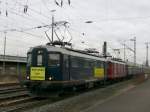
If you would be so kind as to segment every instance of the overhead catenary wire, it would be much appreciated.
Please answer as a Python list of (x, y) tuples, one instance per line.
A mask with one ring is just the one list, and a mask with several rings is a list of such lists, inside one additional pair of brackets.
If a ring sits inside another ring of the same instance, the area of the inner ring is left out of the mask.
[(45, 28), (46, 26), (46, 28), (52, 25), (42, 25), (44, 26), (39, 26), (28, 28), (16, 29), (12, 29), (0, 30), (0, 32), (6, 32), (4, 31), (8, 32), (21, 31), (30, 31), (36, 29)]
[[(132, 18), (127, 17), (125, 18), (116, 18), (104, 19), (100, 19), (103, 20), (113, 20), (116, 19), (114, 20), (121, 19), (135, 19), (131, 17)], [(41, 15), (41, 13), (34, 10), (34, 12), (35, 12)], [(148, 18), (146, 17), (134, 17), (137, 18)], [(19, 2), (19, 4), (20, 4), (20, 3)]]
[[(48, 19), (52, 18), (36, 10), (31, 8), (32, 7), (28, 7), (29, 10), (35, 13)], [(20, 6), (25, 6), (22, 4), (17, 2), (17, 4), (22, 5)]]
[[(9, 17), (5, 18), (7, 17), (1, 15), (0, 17), (4, 17), (4, 19), (10, 19), (8, 20), (12, 21), (13, 24), (15, 20), (16, 21), (15, 19)], [(24, 16), (18, 14), (14, 12), (12, 13), (18, 16), (22, 16), (20, 17), (24, 18)], [(26, 19), (28, 20), (27, 17)], [(18, 24), (17, 23), (17, 25), (18, 25)], [(22, 25), (21, 24), (21, 26), (22, 26)], [(28, 26), (29, 26), (29, 25), (28, 24)], [(30, 26), (31, 28), (31, 25)]]
[[(18, 42), (17, 45), (19, 43), (21, 45), (23, 43), (27, 45), (33, 45), (33, 43), (29, 41), (27, 42), (21, 39), (18, 38), (27, 38), (22, 36), (22, 35), (17, 36), (19, 35), (12, 36), (14, 35), (8, 36), (10, 35), (7, 35), (9, 39), (9, 40), (16, 42), (17, 41)], [(9, 37), (10, 37), (11, 38), (9, 38)]]
[[(14, 14), (23, 18), (24, 19), (31, 21), (31, 22), (36, 22), (36, 23), (39, 23), (39, 22), (43, 24), (45, 24), (45, 23), (36, 19), (33, 19), (33, 18), (28, 18), (28, 17), (32, 17), (29, 14), (26, 14), (27, 16), (22, 15), (16, 12), (11, 10), (9, 11), (10, 13)], [(36, 21), (33, 21), (33, 20), (36, 20)], [(28, 16), (28, 17), (27, 16)]]
[(41, 38), (41, 37), (45, 38), (46, 37), (34, 34), (28, 32), (16, 30), (18, 32), (22, 32), (22, 33), (30, 35), (34, 37)]
[[(17, 14), (19, 13), (11, 12), (14, 14), (22, 17), (23, 19), (24, 17), (24, 16)], [(9, 18), (11, 17), (7, 18), (8, 19), (9, 19), (13, 21), (16, 21), (12, 19), (14, 18)], [(42, 27), (43, 27), (47, 25), (43, 25)], [(36, 27), (39, 28), (41, 26)], [(27, 30), (31, 30), (29, 29), (31, 28), (27, 29)], [(29, 19), (27, 18), (26, 18), (27, 20)], [(33, 28), (32, 28), (30, 29), (35, 29)], [(23, 29), (22, 27), (21, 29)], [(31, 19), (31, 21), (32, 21), (32, 20)], [(43, 24), (44, 24), (44, 23), (43, 22)], [(25, 29), (25, 28), (24, 27), (24, 29)]]
[[(10, 9), (11, 13), (12, 13), (19, 16), (23, 18), (27, 18), (25, 19), (32, 21), (33, 23), (33, 19), (31, 19), (17, 13), (18, 12), (14, 12), (11, 10)], [(18, 3), (17, 0), (16, 3)], [(44, 24), (43, 21), (42, 24)], [(37, 19), (36, 18), (36, 20), (37, 20)], [(34, 20), (34, 22), (35, 22), (35, 21)], [(38, 23), (38, 22), (37, 21), (37, 23)]]

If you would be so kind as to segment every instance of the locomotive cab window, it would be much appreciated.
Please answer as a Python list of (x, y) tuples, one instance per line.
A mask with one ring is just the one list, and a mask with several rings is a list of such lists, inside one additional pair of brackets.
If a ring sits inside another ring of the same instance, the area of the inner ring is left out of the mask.
[(60, 54), (52, 53), (54, 54), (49, 54), (49, 58), (48, 65), (52, 67), (60, 66)]
[(38, 54), (37, 57), (37, 65), (40, 66), (42, 65), (42, 56), (43, 58), (42, 54)]

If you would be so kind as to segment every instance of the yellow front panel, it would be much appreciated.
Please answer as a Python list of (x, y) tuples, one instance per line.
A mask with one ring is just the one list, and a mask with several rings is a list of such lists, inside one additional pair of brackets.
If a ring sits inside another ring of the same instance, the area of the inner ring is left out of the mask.
[(104, 78), (104, 68), (94, 68), (94, 77), (100, 78)]
[(45, 67), (31, 67), (30, 72), (30, 80), (45, 80)]

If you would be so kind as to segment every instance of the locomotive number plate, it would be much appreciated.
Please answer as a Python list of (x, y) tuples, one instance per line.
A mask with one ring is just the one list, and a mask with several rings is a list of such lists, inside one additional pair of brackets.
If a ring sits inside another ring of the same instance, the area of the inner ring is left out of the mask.
[(30, 72), (30, 79), (33, 80), (45, 80), (45, 67), (31, 67)]

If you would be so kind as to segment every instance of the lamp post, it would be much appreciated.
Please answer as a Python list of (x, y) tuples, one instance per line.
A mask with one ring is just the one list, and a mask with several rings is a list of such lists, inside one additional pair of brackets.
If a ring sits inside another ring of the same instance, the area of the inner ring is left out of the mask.
[(147, 68), (149, 65), (148, 56), (148, 52), (149, 46), (148, 46), (150, 43), (148, 42), (144, 43), (146, 44), (146, 64)]

